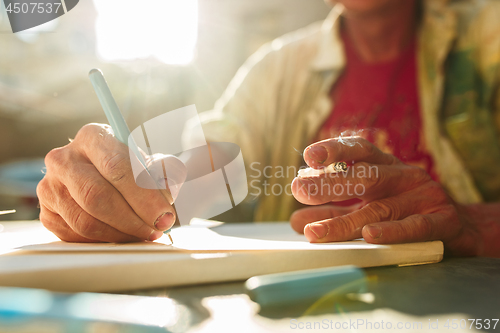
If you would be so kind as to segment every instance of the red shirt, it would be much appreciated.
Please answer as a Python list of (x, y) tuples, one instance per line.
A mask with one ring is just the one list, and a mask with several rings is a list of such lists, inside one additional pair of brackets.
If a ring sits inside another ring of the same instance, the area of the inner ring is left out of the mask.
[(331, 94), (334, 104), (331, 114), (320, 130), (318, 136), (320, 140), (340, 136), (359, 135), (373, 143), (384, 152), (393, 154), (404, 163), (418, 166), (424, 169), (435, 179), (432, 159), (424, 147), (423, 140), (416, 72), (416, 44), (415, 40), (402, 52), (398, 58), (387, 62), (373, 63), (365, 63), (358, 55), (347, 33), (343, 32), (342, 37), (345, 45), (346, 65), (344, 72), (332, 89)]

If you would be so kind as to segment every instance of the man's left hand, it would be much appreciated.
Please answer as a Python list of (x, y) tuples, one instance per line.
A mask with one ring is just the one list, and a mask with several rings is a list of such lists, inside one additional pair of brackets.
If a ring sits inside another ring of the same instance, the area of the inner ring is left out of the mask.
[(296, 211), (291, 218), (292, 227), (296, 230), (302, 230), (310, 242), (324, 242), (345, 241), (363, 237), (368, 243), (385, 244), (442, 240), (450, 253), (456, 255), (477, 255), (480, 251), (481, 237), (467, 208), (454, 202), (439, 183), (435, 182), (423, 169), (404, 164), (392, 155), (384, 153), (368, 141), (359, 137), (324, 140), (310, 145), (304, 152), (304, 159), (309, 166), (316, 169), (322, 168), (339, 161), (345, 161), (352, 164), (346, 172), (294, 179), (292, 185), (293, 196), (300, 202), (309, 205), (318, 205), (358, 198), (367, 203), (360, 209), (343, 215), (333, 206), (327, 208), (320, 206), (315, 209), (311, 207)]

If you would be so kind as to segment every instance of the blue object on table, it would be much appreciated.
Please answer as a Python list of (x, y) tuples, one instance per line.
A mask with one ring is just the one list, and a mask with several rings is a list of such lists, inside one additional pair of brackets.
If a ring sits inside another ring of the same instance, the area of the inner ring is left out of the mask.
[(315, 269), (283, 273), (258, 276), (248, 279), (245, 284), (247, 292), (251, 299), (263, 307), (276, 306), (317, 299), (329, 294), (338, 294), (343, 295), (349, 293), (366, 292), (367, 288), (367, 279), (363, 270), (355, 266), (342, 266), (338, 267)]
[[(67, 294), (50, 292), (45, 290), (21, 288), (6, 288), (0, 287), (0, 328), (7, 331), (35, 331), (37, 326), (42, 325), (46, 327), (51, 327), (53, 332), (70, 332), (75, 333), (94, 332), (97, 323), (107, 331), (125, 333), (144, 333), (169, 332), (168, 328), (158, 323), (169, 321), (154, 316), (150, 313), (163, 314), (168, 317), (173, 310), (171, 300), (164, 298), (91, 293)], [(138, 305), (146, 311), (137, 311)]]

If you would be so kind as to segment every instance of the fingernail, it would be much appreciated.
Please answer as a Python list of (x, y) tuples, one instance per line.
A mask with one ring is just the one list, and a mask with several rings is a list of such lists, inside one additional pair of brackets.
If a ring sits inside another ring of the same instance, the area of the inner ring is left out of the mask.
[(318, 193), (318, 189), (317, 186), (312, 180), (308, 179), (299, 179), (299, 183), (301, 184), (301, 190), (305, 190), (307, 194), (311, 195), (315, 195)]
[(326, 149), (322, 146), (313, 146), (307, 151), (309, 158), (310, 158), (320, 164), (324, 163), (326, 161), (328, 157), (328, 153)]
[(381, 237), (382, 233), (382, 229), (378, 226), (374, 225), (368, 225), (365, 227), (368, 233), (373, 239), (377, 239)]
[(162, 231), (168, 230), (175, 222), (175, 220), (174, 215), (170, 212), (166, 212), (168, 213), (164, 213), (158, 217), (154, 224), (156, 229)]
[(329, 228), (323, 224), (321, 223), (310, 223), (308, 226), (311, 231), (316, 235), (318, 239), (321, 239), (327, 236), (329, 231)]
[(154, 241), (160, 238), (161, 236), (162, 238), (163, 232), (159, 231), (153, 231), (149, 237), (148, 240), (150, 241)]

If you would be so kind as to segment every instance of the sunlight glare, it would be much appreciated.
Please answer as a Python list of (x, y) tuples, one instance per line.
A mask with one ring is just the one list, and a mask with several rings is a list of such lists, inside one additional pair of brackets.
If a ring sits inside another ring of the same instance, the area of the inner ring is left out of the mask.
[(198, 34), (198, 0), (143, 0), (139, 1), (125, 0), (94, 0), (98, 15), (96, 23), (97, 47), (98, 54), (104, 61), (131, 60), (141, 58), (154, 57), (167, 64), (178, 65), (186, 65), (193, 60)]

